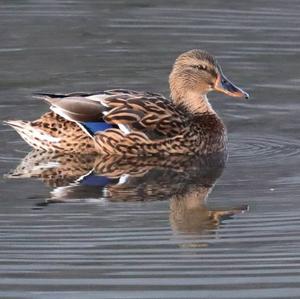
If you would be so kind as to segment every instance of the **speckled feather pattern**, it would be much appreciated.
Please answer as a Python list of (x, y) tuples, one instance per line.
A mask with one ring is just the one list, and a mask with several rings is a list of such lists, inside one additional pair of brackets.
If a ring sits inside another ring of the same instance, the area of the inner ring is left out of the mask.
[(188, 125), (183, 128), (173, 137), (168, 137), (155, 140), (151, 140), (146, 134), (139, 132), (134, 132), (126, 135), (115, 129), (111, 129), (95, 135), (95, 140), (97, 152), (103, 154), (113, 154), (130, 156), (145, 155), (160, 155), (183, 154), (194, 154), (198, 153), (207, 154), (224, 150), (226, 146), (226, 137), (224, 125), (216, 115), (212, 114), (195, 115), (188, 123)]
[(95, 148), (93, 139), (82, 131), (82, 129), (74, 122), (66, 120), (53, 112), (49, 112), (44, 114), (41, 118), (31, 122), (21, 121), (13, 121), (12, 125), (20, 135), (28, 144), (37, 149), (50, 152), (83, 153), (95, 153)]

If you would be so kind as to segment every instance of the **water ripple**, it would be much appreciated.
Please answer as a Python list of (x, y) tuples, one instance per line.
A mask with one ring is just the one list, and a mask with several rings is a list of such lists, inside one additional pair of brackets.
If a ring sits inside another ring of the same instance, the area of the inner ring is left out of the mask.
[(234, 163), (266, 163), (268, 162), (273, 163), (281, 159), (285, 159), (291, 157), (296, 156), (300, 154), (300, 141), (273, 135), (269, 135), (267, 136), (240, 136), (237, 138), (233, 137), (230, 143), (230, 156)]

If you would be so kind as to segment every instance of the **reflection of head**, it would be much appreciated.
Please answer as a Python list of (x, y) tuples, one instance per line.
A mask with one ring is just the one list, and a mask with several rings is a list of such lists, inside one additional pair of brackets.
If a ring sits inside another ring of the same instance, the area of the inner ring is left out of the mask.
[(173, 230), (177, 231), (193, 233), (198, 233), (204, 231), (208, 229), (214, 229), (218, 224), (211, 219), (210, 211), (208, 209), (205, 203), (205, 200), (211, 188), (205, 187), (201, 187), (197, 188), (193, 188), (189, 191), (182, 195), (176, 195), (171, 198), (170, 203), (170, 223), (173, 229)]
[(206, 204), (206, 200), (213, 186), (208, 187), (197, 187), (193, 186), (189, 191), (184, 194), (176, 195), (173, 196), (170, 201), (170, 215), (169, 217), (171, 226), (173, 230), (179, 232), (200, 234), (213, 233), (215, 229), (217, 229), (220, 223), (223, 219), (234, 215), (243, 211), (245, 207), (223, 210), (210, 210)]

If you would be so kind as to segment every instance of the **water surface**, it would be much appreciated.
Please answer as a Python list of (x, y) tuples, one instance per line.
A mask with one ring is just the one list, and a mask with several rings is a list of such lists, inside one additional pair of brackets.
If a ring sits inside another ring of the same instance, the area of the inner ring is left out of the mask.
[[(34, 119), (47, 110), (47, 105), (30, 97), (33, 92), (53, 92), (90, 91), (122, 87), (160, 92), (168, 95), (167, 77), (172, 63), (179, 53), (194, 48), (206, 49), (216, 55), (227, 77), (248, 91), (252, 97), (251, 101), (240, 101), (213, 93), (210, 97), (213, 105), (225, 122), (229, 132), (229, 157), (225, 168), (223, 159), (209, 163), (200, 161), (200, 168), (181, 161), (173, 164), (184, 171), (179, 171), (167, 165), (158, 167), (141, 165), (136, 161), (132, 165), (143, 167), (144, 172), (125, 165), (106, 180), (103, 175), (103, 161), (70, 159), (66, 168), (77, 166), (74, 176), (58, 177), (53, 174), (58, 158), (63, 168), (66, 164), (63, 158), (41, 157), (29, 164), (23, 159), (30, 149), (10, 128), (0, 125), (1, 146), (0, 153), (1, 175), (14, 172), (20, 174), (24, 164), (34, 177), (15, 179), (1, 176), (0, 247), (0, 298), (9, 298), (190, 298), (299, 298), (300, 286), (299, 226), (300, 222), (299, 177), (299, 120), (300, 2), (295, 0), (231, 1), (173, 1), (169, 4), (158, 1), (72, 1), (1, 1), (0, 6), (0, 77), (0, 119)], [(122, 171), (131, 173), (129, 186), (122, 190), (122, 184), (129, 176), (122, 176)], [(88, 173), (97, 164), (99, 172)], [(48, 168), (41, 171), (41, 165)]]

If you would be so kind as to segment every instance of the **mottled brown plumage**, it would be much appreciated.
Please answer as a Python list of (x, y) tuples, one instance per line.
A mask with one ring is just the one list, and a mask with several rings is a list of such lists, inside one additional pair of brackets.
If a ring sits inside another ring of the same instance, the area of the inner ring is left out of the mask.
[(209, 103), (206, 94), (213, 89), (232, 96), (248, 96), (245, 92), (233, 85), (223, 74), (220, 67), (212, 56), (206, 52), (198, 50), (191, 50), (179, 56), (175, 62), (169, 78), (171, 94), (170, 100), (159, 94), (120, 89), (106, 91), (98, 93), (75, 93), (64, 95), (41, 94), (37, 95), (50, 103), (52, 112), (47, 113), (37, 120), (32, 122), (16, 121), (8, 121), (7, 123), (17, 130), (23, 139), (33, 147), (47, 151), (71, 153), (96, 153), (104, 155), (139, 156), (184, 154), (194, 154), (198, 153), (207, 154), (224, 150), (226, 146), (226, 131), (222, 122)]

